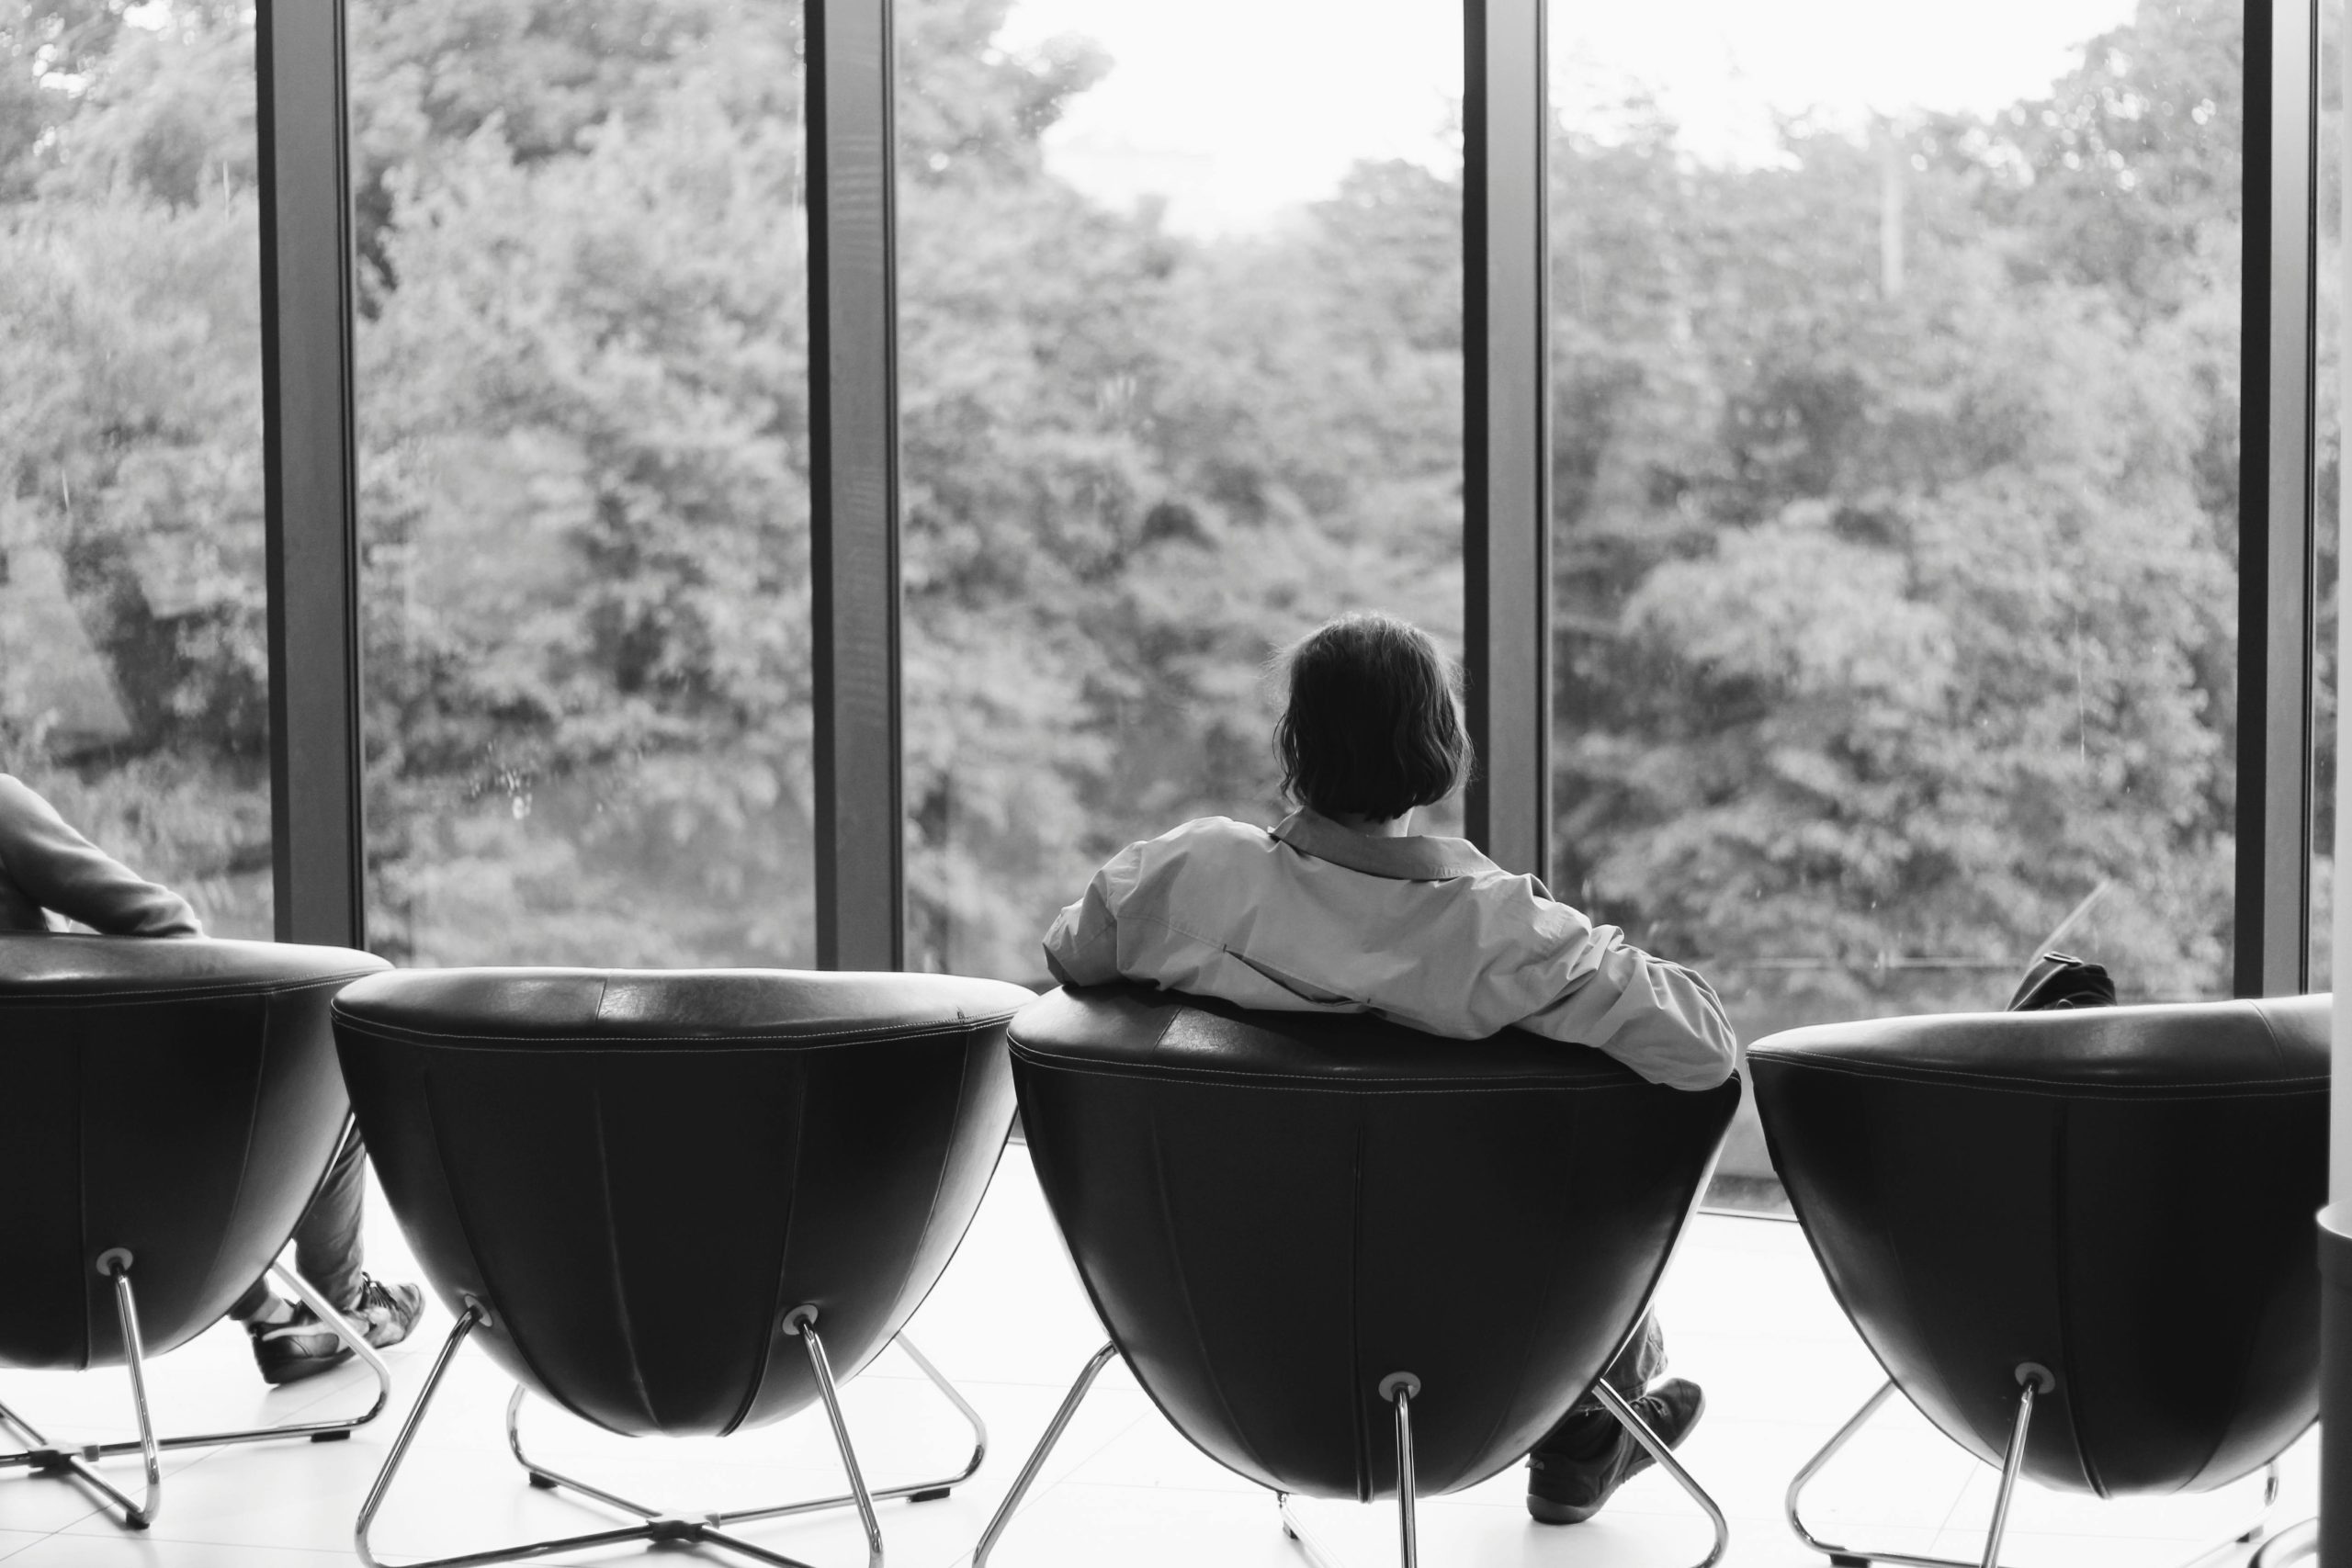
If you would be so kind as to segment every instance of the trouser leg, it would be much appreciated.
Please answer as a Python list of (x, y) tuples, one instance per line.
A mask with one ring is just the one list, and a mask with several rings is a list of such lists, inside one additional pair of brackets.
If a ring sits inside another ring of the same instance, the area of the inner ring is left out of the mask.
[[(357, 1292), (363, 1259), (361, 1235), (364, 1204), (366, 1150), (356, 1122), (349, 1122), (325, 1178), (293, 1231), (297, 1270), (337, 1307), (349, 1305)], [(229, 1315), (241, 1321), (252, 1319), (270, 1299), (266, 1278), (257, 1280), (231, 1309)]]
[[(1663, 1373), (1668, 1360), (1662, 1334), (1654, 1315), (1645, 1315), (1640, 1327), (1601, 1374), (1601, 1380), (1628, 1402), (1638, 1399), (1652, 1382)], [(1618, 1427), (1614, 1418), (1593, 1394), (1589, 1393), (1574, 1406), (1538, 1444), (1537, 1448), (1580, 1450), (1614, 1438)]]
[[(1654, 1315), (1646, 1314), (1640, 1328), (1603, 1372), (1601, 1379), (1628, 1402), (1638, 1398), (1666, 1369), (1667, 1357), (1662, 1332)], [(1598, 1397), (1589, 1394), (1570, 1412), (1605, 1412)]]

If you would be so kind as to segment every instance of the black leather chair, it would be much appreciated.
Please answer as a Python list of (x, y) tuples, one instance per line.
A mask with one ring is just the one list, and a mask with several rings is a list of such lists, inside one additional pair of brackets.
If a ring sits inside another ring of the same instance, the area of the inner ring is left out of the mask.
[(1826, 1543), (1813, 1537), (1797, 1512), (1803, 1488), (1898, 1388), (1943, 1433), (2002, 1473), (1984, 1562), (1996, 1562), (2016, 1478), (2101, 1496), (2211, 1490), (2265, 1468), (2316, 1416), (2318, 1280), (2310, 1227), (2326, 1190), (2330, 999), (2315, 998), (1883, 1020), (1792, 1031), (1755, 1044), (1748, 1058), (1773, 1159), (1832, 1289), (1889, 1380), (1791, 1484), (1788, 1517), (1802, 1540), (1837, 1560), (1937, 1563), (1939, 1560)]
[[(143, 1529), (161, 1508), (160, 1450), (292, 1438), (341, 1436), (377, 1415), (390, 1395), (390, 1376), (373, 1351), (304, 1280), (274, 1262), (325, 1172), (347, 1118), (328, 1023), (329, 998), (346, 982), (386, 966), (364, 953), (289, 944), (17, 933), (0, 935), (0, 1365), (28, 1369), (129, 1368), (139, 1438), (62, 1450), (3, 1404), (0, 1421), (32, 1447), (0, 1456), (0, 1469), (23, 1468), (79, 1482)], [(376, 1404), (358, 1417), (184, 1437), (156, 1437), (145, 1395), (144, 1362), (208, 1329), (266, 1271), (341, 1332), (378, 1374)], [(144, 1502), (133, 1502), (90, 1468), (96, 1461), (134, 1452), (145, 1460)]]
[(1280, 1495), (1285, 1527), (1301, 1535), (1289, 1494), (1367, 1501), (1395, 1495), (1406, 1562), (1414, 1559), (1413, 1497), (1468, 1487), (1516, 1461), (1591, 1388), (1713, 1518), (1716, 1561), (1726, 1544), (1722, 1515), (1628, 1406), (1596, 1379), (1635, 1329), (1705, 1183), (1739, 1096), (1736, 1081), (1696, 1094), (1651, 1086), (1600, 1053), (1510, 1031), (1483, 1041), (1441, 1040), (1364, 1016), (1253, 1012), (1177, 994), (1119, 987), (1049, 994), (1014, 1021), (1012, 1051), (1028, 1145), (1041, 1186), (1111, 1341), (1091, 1361), (974, 1552), (982, 1568), (1046, 1455), (1114, 1348), (1169, 1420), (1210, 1458)]
[[(1031, 994), (1013, 985), (929, 975), (469, 969), (383, 975), (351, 987), (336, 1002), (334, 1022), (345, 1074), (384, 1189), (432, 1285), (458, 1320), (356, 1521), (357, 1551), (372, 1566), (369, 1528), (456, 1352), (471, 1337), (517, 1384), (507, 1412), (508, 1444), (536, 1486), (566, 1488), (639, 1518), (631, 1526), (444, 1560), (475, 1563), (632, 1541), (710, 1543), (768, 1562), (789, 1562), (727, 1533), (725, 1526), (855, 1503), (878, 1563), (875, 1498), (941, 1496), (977, 1470), (986, 1447), (979, 1417), (899, 1333), (947, 1265), (981, 1199), (1008, 1134), (1014, 1102), (1004, 1050), (1005, 1023)], [(851, 1482), (841, 1497), (687, 1517), (668, 1515), (552, 1472), (525, 1456), (516, 1420), (526, 1390), (606, 1430), (628, 1435), (722, 1435), (779, 1420), (821, 1400)], [(973, 1459), (959, 1475), (870, 1492), (861, 1475), (833, 1389), (896, 1340), (975, 1428)]]

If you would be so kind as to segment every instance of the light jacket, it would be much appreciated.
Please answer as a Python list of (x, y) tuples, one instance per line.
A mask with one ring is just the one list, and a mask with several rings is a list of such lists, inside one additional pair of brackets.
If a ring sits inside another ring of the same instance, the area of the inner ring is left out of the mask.
[(202, 927), (192, 907), (171, 890), (141, 878), (75, 831), (42, 796), (9, 774), (0, 773), (0, 931), (46, 931), (52, 928), (44, 911), (50, 909), (102, 933), (151, 936), (201, 936)]
[(1536, 877), (1506, 873), (1464, 840), (1437, 837), (1374, 838), (1303, 809), (1270, 831), (1222, 818), (1201, 818), (1122, 851), (1097, 872), (1081, 897), (1063, 910), (1044, 940), (1048, 968), (1062, 984), (1091, 985), (1124, 978), (1261, 1009), (1372, 1013), (1437, 1036), (1479, 1039), (1510, 1026), (1603, 1051), (1651, 1081), (1693, 1090), (1720, 1084), (1736, 1070), (1739, 1047), (1717, 996), (1700, 976), (1626, 944), (1622, 932), (1552, 898)]

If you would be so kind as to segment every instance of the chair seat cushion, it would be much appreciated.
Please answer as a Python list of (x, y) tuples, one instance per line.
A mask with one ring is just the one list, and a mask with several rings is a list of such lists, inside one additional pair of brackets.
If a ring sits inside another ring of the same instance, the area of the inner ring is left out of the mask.
[(2330, 1000), (2319, 998), (1882, 1020), (1792, 1031), (1756, 1043), (1748, 1056), (1771, 1156), (1834, 1292), (1890, 1376), (1933, 1423), (1987, 1463), (2000, 1462), (2017, 1398), (2017, 1365), (2036, 1362), (2056, 1376), (2056, 1389), (2036, 1402), (2026, 1472), (2044, 1484), (2102, 1495), (2210, 1489), (2243, 1476), (2280, 1452), (2315, 1416), (2318, 1282), (2311, 1218), (2325, 1195)]
[(976, 1210), (1004, 1145), (1013, 1110), (1004, 1027), (1031, 993), (1012, 985), (933, 975), (473, 969), (388, 975), (353, 987), (338, 1001), (334, 1022), (345, 1076), (386, 1193), (435, 1291), (454, 1313), (474, 1301), (492, 1314), (477, 1339), (514, 1378), (585, 1419), (622, 1434), (718, 1434), (789, 1416), (817, 1396), (799, 1338), (783, 1326), (793, 1307), (811, 1303), (837, 1375), (846, 1379), (887, 1346), (944, 1269)]
[(1476, 1042), (1434, 1038), (1364, 1015), (1250, 1011), (1172, 992), (1112, 986), (1050, 994), (1012, 1024), (1013, 1063), (1033, 1161), (1058, 1226), (1102, 1322), (1145, 1389), (1181, 1432), (1225, 1466), (1272, 1488), (1362, 1500), (1394, 1492), (1393, 1416), (1378, 1387), (1394, 1371), (1422, 1379), (1413, 1415), (1419, 1488), (1433, 1494), (1469, 1485), (1516, 1461), (1590, 1384), (1637, 1325), (1702, 1189), (1740, 1093), (1736, 1081), (1692, 1094), (1647, 1083), (1598, 1051), (1511, 1032)]
[(146, 1350), (160, 1354), (210, 1326), (279, 1252), (325, 1170), (348, 1110), (327, 1022), (330, 999), (345, 982), (387, 966), (366, 953), (288, 943), (15, 933), (0, 935), (0, 1365), (64, 1369), (119, 1362), (124, 1354), (112, 1286), (94, 1268), (100, 1253), (128, 1249)]

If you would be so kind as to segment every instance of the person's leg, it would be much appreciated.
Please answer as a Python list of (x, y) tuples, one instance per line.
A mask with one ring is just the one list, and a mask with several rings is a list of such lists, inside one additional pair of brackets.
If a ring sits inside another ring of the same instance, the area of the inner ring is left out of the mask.
[[(292, 1235), (298, 1271), (338, 1306), (348, 1304), (356, 1295), (360, 1271), (360, 1228), (364, 1201), (364, 1147), (356, 1121), (348, 1121), (323, 1180), (299, 1220)], [(300, 1309), (274, 1294), (266, 1272), (232, 1306), (227, 1315), (237, 1322), (267, 1325), (288, 1322)]]
[[(405, 1339), (422, 1310), (422, 1292), (412, 1284), (388, 1286), (368, 1278), (362, 1269), (366, 1150), (356, 1123), (349, 1126), (322, 1184), (294, 1232), (297, 1270), (379, 1348)], [(248, 1318), (257, 1362), (266, 1380), (274, 1384), (296, 1381), (347, 1360), (352, 1351), (305, 1306), (298, 1305), (286, 1314)]]
[[(1645, 1315), (1642, 1325), (1603, 1371), (1600, 1380), (1629, 1403), (1641, 1397), (1652, 1382), (1664, 1372), (1668, 1360), (1662, 1332), (1653, 1314)], [(1539, 1451), (1589, 1448), (1592, 1444), (1576, 1439), (1597, 1436), (1605, 1439), (1619, 1431), (1615, 1418), (1595, 1394), (1587, 1393), (1536, 1446)]]
[[(1544, 1523), (1577, 1523), (1592, 1517), (1623, 1483), (1655, 1461), (1597, 1396), (1578, 1401), (1530, 1453), (1528, 1503), (1530, 1515)], [(1677, 1446), (1693, 1427), (1703, 1409), (1703, 1396), (1697, 1384), (1679, 1379), (1659, 1379), (1668, 1362), (1662, 1334), (1654, 1316), (1647, 1318), (1600, 1379), (1635, 1409), (1668, 1447)]]
[(339, 1309), (355, 1305), (359, 1293), (363, 1255), (361, 1233), (364, 1208), (366, 1149), (356, 1121), (349, 1124), (320, 1188), (293, 1233), (297, 1268), (300, 1275)]

